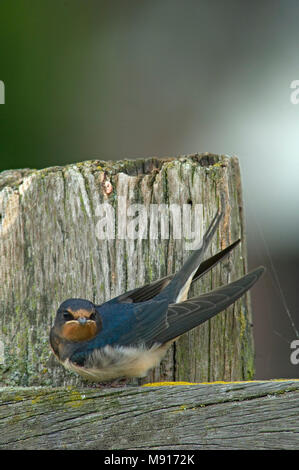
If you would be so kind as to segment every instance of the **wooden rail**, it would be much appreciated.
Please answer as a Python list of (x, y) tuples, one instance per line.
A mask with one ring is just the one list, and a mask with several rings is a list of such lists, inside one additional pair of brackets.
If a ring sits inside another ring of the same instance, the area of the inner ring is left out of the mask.
[(282, 381), (261, 381), (184, 385), (128, 387), (119, 389), (77, 388), (73, 387), (59, 388), (44, 387), (14, 388), (9, 387), (0, 389), (0, 449), (145, 449), (149, 450), (158, 449), (299, 449), (299, 380), (284, 380)]

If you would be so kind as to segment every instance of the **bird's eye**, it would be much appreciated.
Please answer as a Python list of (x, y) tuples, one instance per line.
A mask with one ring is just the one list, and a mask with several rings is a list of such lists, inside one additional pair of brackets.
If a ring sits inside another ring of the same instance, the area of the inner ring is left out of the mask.
[(69, 311), (65, 311), (64, 310), (63, 315), (64, 320), (73, 320), (73, 315), (68, 312)]
[(95, 320), (96, 319), (96, 315), (94, 311), (90, 316), (89, 319), (91, 320)]

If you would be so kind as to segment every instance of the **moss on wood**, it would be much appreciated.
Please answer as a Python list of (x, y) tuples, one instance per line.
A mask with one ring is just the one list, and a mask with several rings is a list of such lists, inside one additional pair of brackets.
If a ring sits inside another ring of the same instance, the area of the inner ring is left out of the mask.
[(58, 388), (46, 387), (4, 388), (0, 389), (0, 449), (93, 449), (97, 450), (132, 449), (161, 449), (165, 451), (173, 449), (297, 449), (299, 429), (298, 415), (299, 397), (299, 380), (283, 380), (281, 381), (262, 381), (206, 384), (154, 384), (144, 387), (129, 387), (118, 389), (106, 389), (71, 387)]

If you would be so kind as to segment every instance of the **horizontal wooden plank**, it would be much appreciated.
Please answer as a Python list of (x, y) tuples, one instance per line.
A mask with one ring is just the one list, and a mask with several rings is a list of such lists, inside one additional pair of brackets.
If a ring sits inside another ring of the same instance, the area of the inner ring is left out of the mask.
[(96, 388), (6, 387), (0, 389), (0, 449), (185, 449), (296, 449), (299, 445), (299, 380), (261, 381), (184, 385), (155, 386), (114, 388)]

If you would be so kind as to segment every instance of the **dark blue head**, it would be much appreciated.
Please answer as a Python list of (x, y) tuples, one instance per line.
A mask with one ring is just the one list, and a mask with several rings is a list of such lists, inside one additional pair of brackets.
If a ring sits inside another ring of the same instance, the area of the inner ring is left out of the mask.
[(69, 310), (74, 312), (80, 310), (84, 310), (87, 312), (91, 312), (95, 309), (95, 305), (90, 301), (85, 299), (77, 298), (66, 299), (63, 303), (62, 302), (58, 310), (58, 312), (60, 311)]
[(100, 314), (97, 311), (93, 303), (84, 299), (68, 299), (61, 304), (57, 311), (54, 326), (56, 333), (62, 338), (69, 341), (86, 341), (95, 337), (97, 333), (101, 330), (102, 323)]

